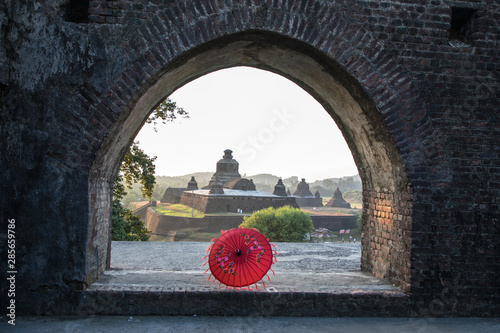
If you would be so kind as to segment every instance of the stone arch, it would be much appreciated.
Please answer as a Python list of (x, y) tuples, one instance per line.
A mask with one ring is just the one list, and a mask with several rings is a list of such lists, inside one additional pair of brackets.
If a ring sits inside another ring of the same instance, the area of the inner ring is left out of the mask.
[(409, 76), (369, 33), (340, 14), (329, 11), (322, 20), (313, 21), (308, 19), (296, 8), (280, 19), (260, 8), (241, 9), (239, 21), (232, 21), (230, 15), (222, 9), (219, 14), (225, 18), (218, 22), (186, 17), (181, 23), (173, 22), (167, 10), (144, 26), (125, 48), (130, 62), (119, 79), (95, 107), (95, 113), (113, 118), (108, 135), (97, 153), (89, 180), (90, 192), (90, 220), (87, 244), (87, 272), (88, 282), (96, 278), (105, 268), (104, 254), (109, 250), (109, 218), (110, 186), (125, 152), (152, 109), (164, 98), (186, 83), (212, 71), (242, 65), (268, 70), (286, 77), (299, 85), (319, 101), (338, 124), (352, 152), (363, 182), (364, 190), (362, 269), (381, 278), (385, 278), (407, 290), (411, 290), (411, 239), (410, 234), (413, 211), (412, 193), (409, 175), (418, 168), (415, 151), (410, 150), (407, 137), (422, 141), (428, 133), (412, 133), (416, 123), (423, 124), (428, 121), (422, 105), (418, 105), (419, 95)]

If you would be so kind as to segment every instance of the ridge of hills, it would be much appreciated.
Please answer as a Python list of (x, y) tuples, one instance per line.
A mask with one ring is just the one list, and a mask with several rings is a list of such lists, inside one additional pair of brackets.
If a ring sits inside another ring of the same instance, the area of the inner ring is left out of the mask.
[[(306, 179), (313, 194), (317, 189), (322, 196), (331, 196), (338, 186), (342, 192), (349, 191), (360, 191), (362, 187), (360, 178), (358, 174), (351, 176), (327, 178), (328, 179), (317, 180), (310, 182)], [(182, 188), (186, 187), (189, 180), (194, 176), (200, 188), (208, 184), (214, 172), (197, 172), (179, 176), (156, 176), (156, 183), (166, 188), (170, 187), (175, 188)], [(263, 174), (249, 175), (243, 174), (242, 178), (252, 179), (258, 190), (272, 193), (277, 182), (280, 177), (269, 173), (261, 173)], [(283, 178), (283, 183), (292, 193), (302, 178), (295, 176)]]

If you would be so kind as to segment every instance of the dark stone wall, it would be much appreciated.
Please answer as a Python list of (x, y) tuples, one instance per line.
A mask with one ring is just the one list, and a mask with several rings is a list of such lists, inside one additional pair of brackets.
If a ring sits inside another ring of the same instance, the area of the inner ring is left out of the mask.
[(175, 216), (169, 216), (156, 213), (150, 209), (147, 210), (146, 227), (153, 233), (163, 235), (169, 235), (170, 232), (179, 230), (183, 228), (198, 228), (204, 232), (219, 232), (222, 230), (228, 230), (232, 228), (237, 228), (243, 221), (243, 216), (206, 216), (202, 218), (181, 217)]
[(317, 215), (310, 215), (315, 229), (321, 228), (325, 228), (331, 231), (338, 231), (342, 229), (357, 229), (358, 227), (357, 220), (358, 216), (354, 215), (355, 216), (339, 216)]
[[(499, 116), (500, 10), (498, 1), (397, 0), (223, 1), (216, 0), (178, 1), (143, 0), (89, 1), (88, 20), (72, 20), (67, 17), (68, 0), (7, 0), (0, 7), (0, 60), (2, 64), (0, 88), (0, 243), (1, 271), (6, 272), (6, 221), (16, 220), (16, 260), (19, 313), (71, 313), (82, 298), (78, 291), (94, 281), (106, 266), (109, 250), (110, 188), (126, 146), (113, 144), (113, 139), (131, 142), (134, 132), (146, 117), (130, 118), (133, 108), (163, 74), (183, 64), (210, 45), (221, 46), (220, 40), (256, 31), (278, 45), (306, 53), (324, 65), (354, 97), (375, 130), (372, 141), (385, 143), (379, 151), (392, 158), (393, 176), (384, 179), (397, 185), (380, 188), (382, 170), (373, 170), (378, 161), (365, 160), (371, 150), (358, 147), (361, 139), (352, 134), (347, 116), (328, 110), (343, 132), (359, 167), (364, 186), (362, 269), (395, 284), (410, 293), (414, 315), (464, 315), (491, 316), (500, 314), (500, 229), (498, 221), (500, 190), (500, 123)], [(453, 6), (475, 9), (468, 42), (463, 45), (449, 41)], [(298, 82), (316, 97), (323, 96), (304, 82)], [(0, 293), (6, 295), (6, 284), (2, 283)], [(120, 128), (131, 129), (124, 138)]]
[(154, 207), (158, 204), (157, 203), (156, 201), (151, 201), (146, 204), (136, 209), (132, 212), (132, 214), (140, 217), (140, 218), (143, 222), (146, 221), (148, 212), (149, 211), (149, 207)]
[(295, 201), (296, 201), (298, 206), (301, 207), (321, 207), (323, 206), (321, 198), (311, 197), (295, 197)]

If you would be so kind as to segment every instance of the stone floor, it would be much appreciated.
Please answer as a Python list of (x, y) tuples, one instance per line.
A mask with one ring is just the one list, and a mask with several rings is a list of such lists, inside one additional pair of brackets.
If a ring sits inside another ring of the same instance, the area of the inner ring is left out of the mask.
[[(91, 288), (98, 290), (122, 289), (153, 290), (198, 291), (219, 290), (219, 283), (208, 282), (209, 273), (203, 274), (209, 265), (202, 267), (205, 251), (211, 243), (183, 242), (112, 242), (111, 269), (105, 272)], [(370, 275), (359, 271), (361, 250), (359, 243), (277, 243), (278, 263), (272, 266), (275, 274), (269, 273), (270, 281), (264, 277), (265, 287), (261, 282), (257, 286), (260, 290), (270, 292), (364, 292), (383, 291), (387, 293), (404, 294), (399, 289), (384, 281), (379, 280)]]

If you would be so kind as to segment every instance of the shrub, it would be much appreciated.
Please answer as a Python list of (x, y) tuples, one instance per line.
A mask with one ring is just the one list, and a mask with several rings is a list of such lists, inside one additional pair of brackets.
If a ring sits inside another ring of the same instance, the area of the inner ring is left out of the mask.
[(297, 208), (294, 208), (290, 206), (284, 206), (276, 209), (271, 207), (254, 212), (251, 216), (245, 217), (241, 226), (247, 228), (255, 228), (267, 237), (270, 241), (277, 242), (300, 242), (304, 240), (305, 234), (313, 231), (314, 229), (312, 221), (309, 215)]
[(115, 202), (115, 199), (113, 204), (112, 219), (112, 241), (148, 241), (150, 232), (145, 226), (142, 220), (137, 216), (133, 215), (132, 211), (128, 209), (121, 206), (119, 202)]

